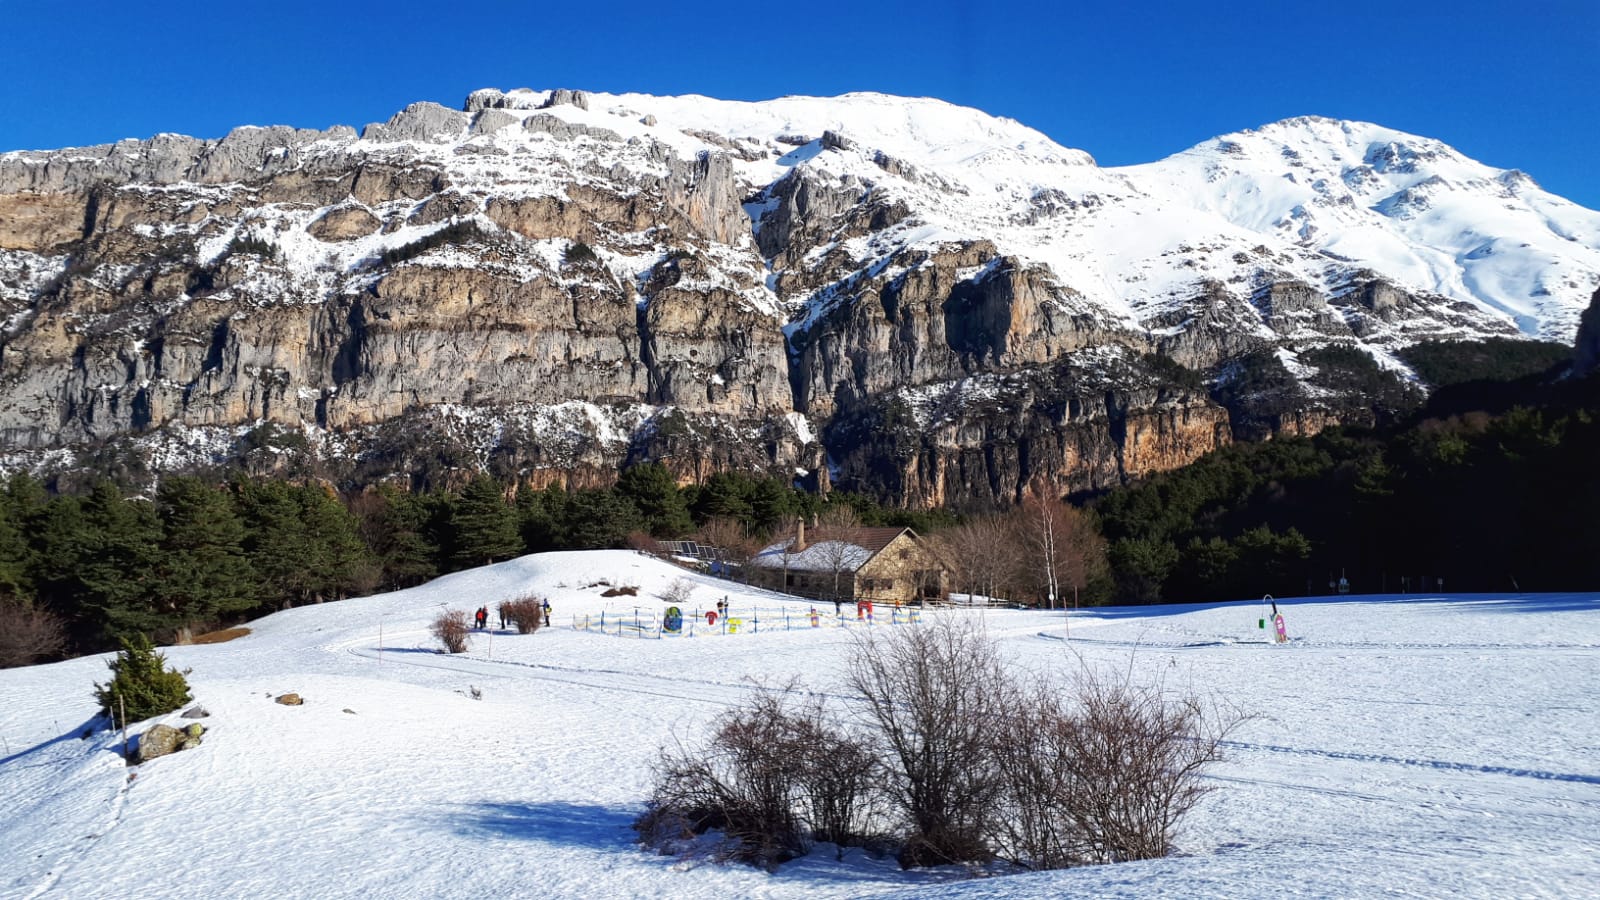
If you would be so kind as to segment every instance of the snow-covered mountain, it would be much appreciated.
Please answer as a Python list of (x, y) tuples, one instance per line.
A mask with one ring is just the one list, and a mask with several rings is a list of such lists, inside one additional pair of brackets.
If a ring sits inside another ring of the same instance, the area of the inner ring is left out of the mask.
[[(301, 432), (314, 455), (355, 457), (368, 474), (415, 469), (415, 422), (450, 440), (459, 466), (499, 460), (507, 475), (603, 480), (625, 458), (670, 457), (687, 478), (730, 466), (802, 467), (908, 503), (1004, 502), (1030, 490), (1088, 488), (1184, 463), (1253, 423), (1301, 432), (1362, 416), (1369, 400), (1317, 385), (1317, 347), (1357, 347), (1387, 370), (1409, 376), (1396, 351), (1422, 340), (1523, 336), (1569, 341), (1600, 276), (1600, 215), (1542, 191), (1523, 174), (1477, 164), (1436, 141), (1361, 123), (1301, 118), (1219, 138), (1155, 163), (1109, 169), (1019, 123), (939, 101), (868, 94), (748, 102), (558, 91), (482, 90), (457, 110), (422, 102), (362, 131), (242, 128), (215, 142), (170, 135), (92, 148), (0, 154), (0, 424), (23, 465), (64, 449), (130, 445), (192, 461), (228, 454), (239, 436), (266, 423)], [(1228, 406), (1150, 361), (1166, 356), (1216, 386), (1262, 353), (1280, 360), (1293, 387), (1268, 416)]]

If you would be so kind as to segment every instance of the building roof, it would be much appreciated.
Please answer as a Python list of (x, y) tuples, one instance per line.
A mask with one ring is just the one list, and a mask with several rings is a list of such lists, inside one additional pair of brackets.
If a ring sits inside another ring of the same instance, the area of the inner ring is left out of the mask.
[(806, 547), (799, 551), (789, 551), (796, 538), (791, 536), (765, 547), (750, 561), (751, 565), (800, 571), (826, 572), (858, 570), (902, 534), (911, 531), (905, 527), (859, 527), (837, 536), (822, 532), (807, 541)]

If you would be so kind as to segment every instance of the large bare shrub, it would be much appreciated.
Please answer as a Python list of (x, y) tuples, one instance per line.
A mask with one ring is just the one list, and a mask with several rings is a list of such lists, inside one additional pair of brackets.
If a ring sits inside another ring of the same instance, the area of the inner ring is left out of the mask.
[(471, 626), (467, 613), (462, 610), (445, 610), (440, 612), (432, 624), (431, 631), (449, 653), (461, 653), (467, 651), (470, 638)]
[(790, 714), (780, 693), (759, 690), (750, 705), (729, 710), (719, 717), (708, 747), (667, 752), (656, 764), (654, 792), (647, 813), (635, 823), (643, 838), (660, 846), (687, 831), (696, 834), (719, 828), (726, 837), (721, 856), (771, 867), (809, 850), (809, 836), (799, 813), (800, 781), (805, 764)]
[(30, 665), (36, 661), (60, 654), (66, 647), (65, 629), (60, 617), (51, 612), (10, 599), (0, 598), (0, 668)]
[(516, 629), (519, 634), (528, 634), (537, 631), (543, 623), (542, 599), (533, 595), (528, 595), (500, 603), (500, 612)]
[(1015, 708), (1014, 689), (995, 645), (969, 622), (940, 620), (921, 627), (894, 630), (888, 634), (866, 632), (858, 641), (848, 667), (847, 686), (864, 704), (867, 724), (888, 770), (886, 782), (889, 798), (903, 816), (906, 839), (899, 858), (903, 867), (990, 860), (991, 817), (1004, 774), (998, 770), (992, 734)]
[(1220, 759), (1222, 742), (1243, 718), (1208, 706), (1195, 696), (1166, 699), (1160, 686), (1139, 686), (1086, 673), (1079, 676), (1071, 727), (1063, 729), (1064, 754), (1071, 760), (1065, 801), (1085, 841), (1088, 862), (1110, 862), (1167, 856), (1179, 821), (1213, 788), (1202, 781), (1203, 770)]
[(815, 841), (837, 844), (841, 859), (844, 847), (874, 839), (883, 805), (883, 768), (867, 738), (840, 723), (814, 694), (789, 712), (790, 742), (801, 763), (797, 785), (803, 816)]
[(1197, 697), (1166, 698), (1159, 686), (1143, 687), (1084, 671), (1067, 692), (1052, 684), (1039, 684), (1001, 731), (996, 754), (1008, 774), (996, 836), (1008, 860), (1038, 869), (1163, 857), (1169, 853), (1178, 823), (1210, 789), (1201, 779), (1205, 768), (1220, 758), (1221, 740), (1242, 721), (1239, 716), (1205, 706)]

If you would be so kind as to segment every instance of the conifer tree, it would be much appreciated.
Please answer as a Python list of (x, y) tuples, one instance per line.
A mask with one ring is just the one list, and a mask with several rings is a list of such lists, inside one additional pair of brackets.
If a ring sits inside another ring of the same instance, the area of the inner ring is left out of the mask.
[(82, 604), (99, 641), (133, 631), (155, 631), (178, 624), (161, 616), (152, 601), (150, 575), (159, 551), (160, 527), (153, 505), (142, 497), (126, 497), (112, 481), (101, 479), (79, 505), (90, 542), (87, 555), (77, 563), (78, 578), (84, 589)]
[(22, 597), (32, 595), (31, 580), (28, 575), (29, 548), (22, 525), (8, 503), (0, 497), (0, 594)]
[(240, 477), (232, 484), (245, 528), (244, 549), (261, 585), (263, 598), (287, 606), (306, 601), (312, 576), (310, 562), (314, 553), (313, 544), (292, 487), (284, 482), (248, 480)]
[(401, 588), (422, 583), (439, 573), (440, 548), (430, 524), (435, 515), (433, 507), (441, 505), (433, 499), (381, 485), (365, 500), (370, 513), (362, 517), (362, 530), (368, 546), (382, 567), (384, 583)]
[(364, 585), (370, 586), (373, 561), (358, 533), (356, 519), (338, 498), (319, 485), (309, 484), (298, 489), (298, 507), (309, 541), (308, 555), (305, 563), (308, 574), (306, 587), (312, 599), (319, 602), (329, 597), (341, 599)]
[(542, 552), (566, 546), (563, 527), (567, 517), (566, 512), (568, 496), (560, 484), (554, 484), (541, 491), (523, 490), (518, 492), (515, 505), (519, 529), (524, 545), (525, 552), (532, 553)]
[(482, 565), (511, 558), (521, 553), (523, 546), (514, 509), (505, 502), (500, 484), (490, 476), (480, 474), (469, 483), (453, 506), (450, 517), (453, 553), (452, 558), (457, 565), (465, 567)]
[(183, 673), (166, 667), (165, 656), (155, 651), (148, 637), (140, 633), (121, 639), (122, 650), (108, 664), (114, 675), (105, 685), (96, 684), (94, 693), (103, 715), (111, 716), (116, 725), (125, 726), (130, 722), (140, 721), (176, 710), (191, 699), (189, 688)]
[(640, 529), (642, 525), (637, 509), (628, 501), (612, 490), (595, 489), (576, 492), (569, 497), (566, 510), (568, 518), (565, 527), (567, 546), (572, 549), (593, 549), (624, 547), (628, 535)]
[(693, 530), (693, 522), (675, 479), (666, 468), (658, 462), (636, 464), (623, 472), (616, 485), (617, 493), (634, 504), (650, 534), (658, 538), (677, 538)]
[(754, 533), (771, 534), (779, 524), (798, 512), (794, 490), (775, 478), (764, 478), (755, 483), (749, 499), (751, 518), (747, 524)]
[(186, 626), (212, 623), (254, 607), (258, 590), (253, 569), (242, 547), (246, 531), (228, 494), (191, 477), (171, 478), (160, 487), (158, 505), (163, 531), (152, 587), (158, 610)]

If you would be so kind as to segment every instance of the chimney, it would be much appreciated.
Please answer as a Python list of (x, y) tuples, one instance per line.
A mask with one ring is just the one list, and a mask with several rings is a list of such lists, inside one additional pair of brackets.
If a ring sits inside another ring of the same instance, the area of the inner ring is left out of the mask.
[(797, 524), (796, 537), (792, 548), (794, 552), (801, 552), (806, 549), (805, 526), (804, 518), (803, 517), (798, 520)]

